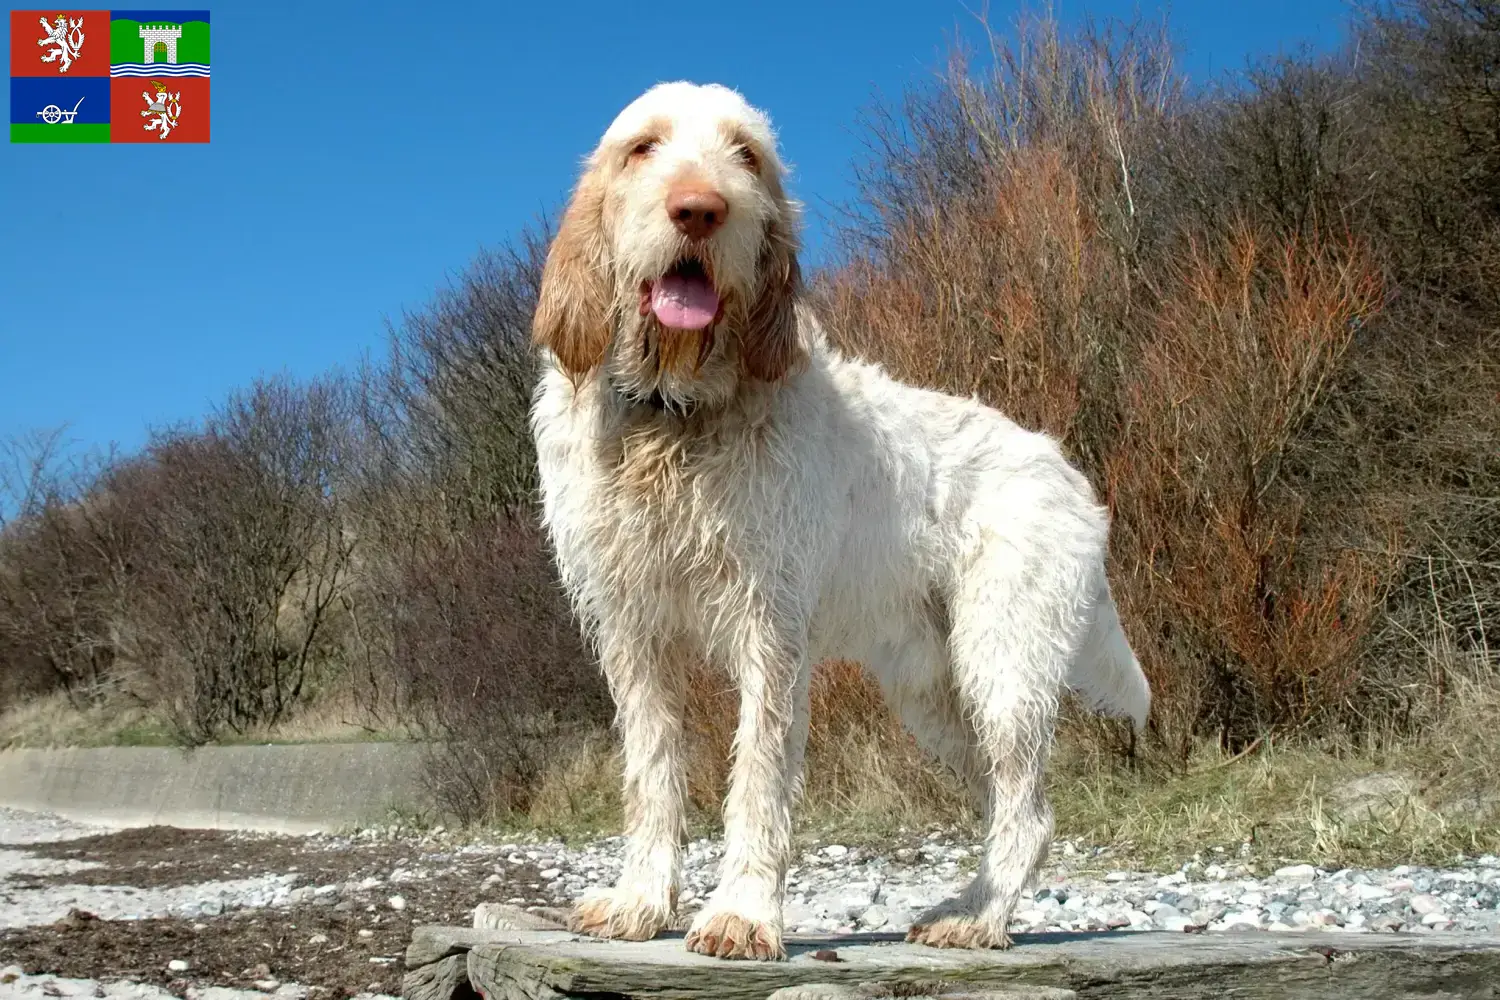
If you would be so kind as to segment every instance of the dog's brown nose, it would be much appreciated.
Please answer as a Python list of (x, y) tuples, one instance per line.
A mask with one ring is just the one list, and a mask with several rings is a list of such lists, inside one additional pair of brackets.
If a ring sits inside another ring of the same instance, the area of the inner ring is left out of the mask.
[(712, 235), (725, 220), (728, 213), (728, 205), (724, 198), (716, 191), (706, 188), (684, 185), (672, 189), (667, 195), (666, 210), (675, 227), (681, 232), (692, 239), (704, 239)]

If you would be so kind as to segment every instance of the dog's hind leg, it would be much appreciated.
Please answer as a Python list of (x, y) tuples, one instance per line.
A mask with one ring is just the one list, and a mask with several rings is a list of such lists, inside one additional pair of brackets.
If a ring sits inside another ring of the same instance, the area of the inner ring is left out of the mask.
[(994, 948), (1008, 946), (1007, 925), (1019, 899), (1050, 844), (1053, 816), (1045, 797), (1044, 774), (1062, 681), (1092, 618), (1091, 595), (1095, 593), (1097, 553), (1084, 544), (1072, 553), (1054, 537), (1049, 546), (1011, 545), (992, 536), (956, 583), (950, 606), (952, 617), (950, 644), (955, 685), (965, 715), (971, 720), (987, 773), (990, 803), (984, 852), (974, 881), (960, 896), (922, 915), (911, 929), (908, 940), (940, 947)]

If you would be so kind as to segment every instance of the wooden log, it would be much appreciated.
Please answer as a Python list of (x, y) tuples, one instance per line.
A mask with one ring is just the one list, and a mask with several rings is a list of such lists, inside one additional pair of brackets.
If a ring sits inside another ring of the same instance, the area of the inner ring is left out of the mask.
[(474, 994), (467, 971), (467, 955), (475, 945), (517, 942), (523, 940), (534, 946), (543, 946), (552, 941), (574, 941), (577, 937), (565, 931), (554, 932), (490, 927), (476, 928), (433, 925), (419, 925), (413, 929), (413, 935), (405, 956), (406, 971), (403, 977), (402, 996), (407, 1000), (472, 1000)]
[(407, 970), (403, 975), (402, 996), (406, 1000), (461, 1000), (472, 993), (467, 972), (467, 953), (449, 955), (435, 962), (430, 962)]
[(1230, 997), (1240, 1000), (1322, 1000), (1328, 998), (1500, 1000), (1500, 936), (1450, 933), (1386, 934), (1176, 934), (1161, 932), (1022, 934), (1013, 948), (1002, 952), (938, 950), (905, 944), (898, 935), (856, 935), (838, 938), (790, 938), (788, 961), (776, 963), (730, 962), (690, 954), (677, 933), (642, 943), (598, 941), (560, 933), (514, 932), (510, 940), (476, 942), (468, 953), (469, 981), (488, 1000), (549, 1000), (600, 995), (637, 1000), (763, 1000), (781, 988), (817, 985), (855, 987), (862, 996), (947, 997), (1010, 991), (1023, 997), (1038, 987), (1075, 993), (1078, 998), (1177, 1000)]
[(504, 928), (478, 928), (436, 925), (419, 925), (413, 928), (412, 937), (405, 956), (405, 965), (408, 970), (439, 961), (452, 955), (464, 955), (475, 946), (488, 943), (516, 943), (524, 941), (533, 944), (542, 945), (557, 941), (563, 942), (576, 941), (577, 937), (565, 931), (540, 931)]

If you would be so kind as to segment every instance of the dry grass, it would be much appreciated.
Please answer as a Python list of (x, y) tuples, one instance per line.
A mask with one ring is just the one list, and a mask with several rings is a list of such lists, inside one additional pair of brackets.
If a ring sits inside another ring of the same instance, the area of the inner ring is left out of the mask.
[[(1248, 856), (1270, 866), (1306, 861), (1327, 866), (1362, 864), (1449, 863), (1457, 856), (1500, 852), (1500, 799), (1489, 776), (1500, 766), (1500, 741), (1492, 736), (1494, 713), (1500, 709), (1500, 686), (1465, 682), (1464, 699), (1421, 738), (1370, 740), (1360, 745), (1267, 740), (1243, 758), (1228, 757), (1213, 743), (1199, 744), (1183, 771), (1148, 765), (1134, 772), (1106, 765), (1084, 749), (1061, 750), (1051, 779), (1060, 835), (1111, 845), (1145, 866), (1174, 866), (1192, 857)], [(1356, 807), (1343, 803), (1338, 790), (1369, 775), (1392, 775), (1409, 783), (1409, 791), (1397, 790)]]
[[(913, 742), (887, 708), (875, 684), (854, 663), (832, 662), (818, 666), (813, 687), (814, 712), (808, 747), (803, 822), (805, 828), (881, 837), (900, 829), (972, 823), (968, 802), (954, 781)], [(608, 734), (597, 731), (575, 738), (555, 752), (529, 808), (524, 813), (498, 814), (491, 819), (502, 826), (533, 827), (570, 836), (619, 830), (621, 769), (617, 745)], [(690, 827), (699, 832), (718, 830), (722, 800), (727, 781), (735, 715), (733, 695), (726, 682), (705, 671), (694, 678), (687, 725)]]
[(0, 712), (0, 749), (120, 745), (170, 745), (173, 741), (170, 725), (160, 712), (131, 699), (109, 696), (78, 702), (63, 691), (55, 691), (14, 702)]
[[(1197, 742), (1184, 766), (1159, 756), (1128, 764), (1102, 750), (1100, 722), (1073, 716), (1060, 731), (1048, 782), (1060, 837), (1113, 848), (1111, 864), (1170, 869), (1188, 860), (1247, 859), (1266, 867), (1305, 861), (1326, 865), (1452, 862), (1456, 855), (1500, 852), (1500, 799), (1490, 778), (1500, 766), (1500, 737), (1492, 724), (1500, 710), (1500, 687), (1472, 668), (1468, 679), (1455, 682), (1455, 698), (1420, 738), (1370, 738), (1361, 743), (1264, 740), (1242, 756), (1227, 755), (1212, 739)], [(977, 839), (981, 834), (956, 782), (893, 725), (845, 726), (849, 716), (828, 712), (826, 703), (817, 716), (822, 735), (809, 749), (806, 796), (797, 816), (801, 835), (872, 844), (930, 828), (954, 829)], [(558, 755), (527, 813), (494, 817), (497, 825), (578, 837), (618, 831), (620, 771), (615, 745), (598, 733)], [(1410, 780), (1410, 791), (1351, 808), (1338, 791), (1354, 780), (1379, 774)], [(825, 698), (847, 698), (869, 709), (870, 684), (834, 664), (820, 680)], [(696, 834), (713, 833), (720, 823), (715, 797), (699, 796), (690, 824)], [(699, 776), (728, 765), (723, 750), (697, 741), (692, 765)], [(866, 719), (890, 718), (878, 702)]]
[[(181, 743), (173, 720), (161, 706), (116, 688), (83, 700), (59, 691), (19, 701), (0, 711), (0, 749), (117, 746), (169, 746)], [(370, 715), (360, 701), (346, 692), (334, 691), (304, 705), (277, 725), (253, 727), (226, 743), (343, 743), (411, 738), (411, 734), (404, 725)]]

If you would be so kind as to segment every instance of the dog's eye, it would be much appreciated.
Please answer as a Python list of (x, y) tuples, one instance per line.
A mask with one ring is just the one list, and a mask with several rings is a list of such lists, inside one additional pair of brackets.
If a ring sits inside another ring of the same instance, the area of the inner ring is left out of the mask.
[(641, 140), (636, 143), (629, 154), (629, 159), (633, 162), (644, 158), (652, 153), (658, 145), (659, 140), (651, 138)]
[(739, 161), (752, 171), (758, 173), (760, 168), (760, 162), (758, 157), (753, 149), (747, 145), (741, 144), (734, 147), (734, 154)]

